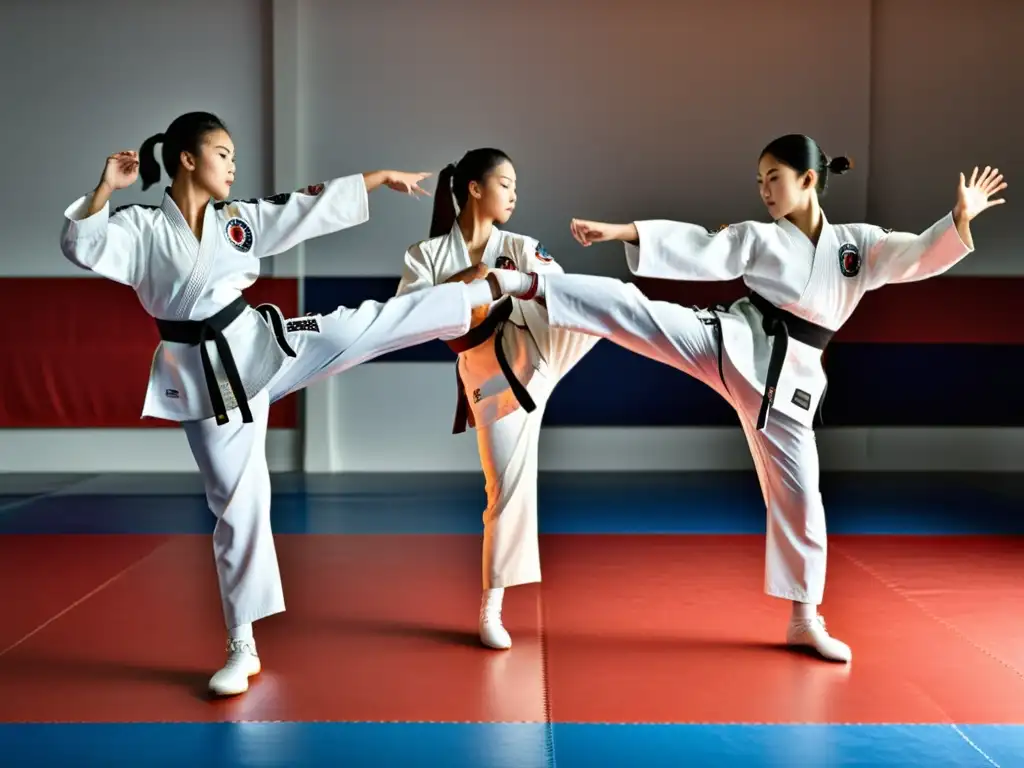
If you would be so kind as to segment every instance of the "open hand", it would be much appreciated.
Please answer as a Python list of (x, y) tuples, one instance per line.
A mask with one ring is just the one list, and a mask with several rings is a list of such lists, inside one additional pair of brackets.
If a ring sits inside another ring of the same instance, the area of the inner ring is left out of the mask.
[(139, 165), (138, 153), (134, 151), (122, 151), (111, 155), (107, 158), (102, 177), (101, 184), (112, 190), (124, 189), (134, 183), (138, 177)]
[(990, 199), (994, 195), (1004, 190), (1007, 186), (997, 168), (986, 166), (979, 178), (979, 169), (975, 166), (969, 183), (966, 182), (964, 174), (961, 172), (956, 205), (954, 209), (954, 217), (958, 219), (962, 216), (970, 221), (982, 212), (993, 206), (1005, 203), (1004, 198)]
[(398, 171), (388, 171), (384, 184), (394, 191), (403, 192), (415, 197), (419, 195), (423, 195), (429, 197), (430, 193), (420, 187), (419, 183), (433, 174), (429, 173), (417, 173)]

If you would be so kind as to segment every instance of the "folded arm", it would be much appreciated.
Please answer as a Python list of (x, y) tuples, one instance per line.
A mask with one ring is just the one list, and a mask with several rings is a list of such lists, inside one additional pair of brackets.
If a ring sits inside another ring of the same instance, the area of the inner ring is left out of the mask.
[(111, 214), (109, 208), (110, 190), (101, 185), (93, 192), (78, 199), (65, 210), (61, 238), (61, 250), (66, 259), (78, 266), (119, 283), (137, 288), (142, 281), (144, 268), (143, 238), (136, 208), (128, 207)]

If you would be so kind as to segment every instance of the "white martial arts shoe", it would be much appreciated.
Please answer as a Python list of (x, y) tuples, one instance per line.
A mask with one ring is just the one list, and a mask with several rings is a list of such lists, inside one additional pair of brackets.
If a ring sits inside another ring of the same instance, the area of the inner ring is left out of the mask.
[(788, 645), (811, 647), (824, 658), (831, 661), (848, 662), (852, 659), (852, 651), (846, 644), (830, 636), (827, 631), (823, 617), (819, 615), (809, 619), (791, 619), (787, 632), (787, 641)]
[(480, 615), (479, 634), (482, 644), (493, 649), (504, 650), (511, 648), (512, 643), (510, 635), (503, 626), (501, 616), (501, 609), (503, 593), (503, 589), (485, 590), (482, 600)]
[(256, 675), (261, 671), (261, 663), (253, 641), (242, 639), (229, 639), (227, 643), (228, 660), (223, 668), (213, 675), (209, 682), (209, 690), (217, 696), (228, 696), (237, 695), (247, 691), (249, 687), (249, 677)]

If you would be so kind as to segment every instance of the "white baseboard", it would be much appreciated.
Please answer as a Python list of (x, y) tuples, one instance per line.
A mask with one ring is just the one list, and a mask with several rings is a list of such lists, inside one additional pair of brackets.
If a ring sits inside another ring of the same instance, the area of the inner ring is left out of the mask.
[[(723, 471), (753, 469), (740, 428), (548, 428), (541, 435), (540, 462), (542, 471), (564, 472)], [(1015, 428), (826, 428), (818, 432), (822, 471), (969, 472), (1024, 472), (1024, 430)], [(269, 430), (267, 445), (271, 472), (364, 473), (418, 473), (479, 472), (479, 464), (474, 433), (452, 436), (447, 429), (404, 435), (401, 423), (385, 424), (370, 430), (351, 423), (357, 419), (340, 419), (349, 426), (333, 439), (334, 448), (319, 447), (311, 430), (303, 463), (303, 439), (299, 430)], [(36, 430), (0, 429), (0, 472), (29, 474), (188, 473), (197, 471), (183, 433), (178, 429), (56, 429)]]
[[(0, 473), (169, 473), (196, 472), (196, 466), (183, 431), (178, 428), (141, 428), (133, 429), (0, 429)], [(267, 439), (268, 464), (272, 472), (301, 471), (301, 450), (298, 430), (269, 429)]]

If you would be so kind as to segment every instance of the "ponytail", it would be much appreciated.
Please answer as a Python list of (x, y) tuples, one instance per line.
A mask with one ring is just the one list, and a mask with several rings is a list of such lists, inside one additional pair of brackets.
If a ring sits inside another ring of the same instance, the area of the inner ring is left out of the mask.
[(203, 138), (210, 132), (221, 130), (228, 134), (227, 126), (214, 114), (203, 112), (192, 112), (180, 116), (173, 121), (165, 132), (150, 136), (141, 146), (139, 152), (139, 168), (143, 191), (159, 181), (161, 173), (155, 150), (155, 144), (162, 144), (161, 158), (164, 170), (173, 181), (179, 169), (181, 152), (188, 152), (198, 156)]
[(429, 235), (430, 239), (450, 232), (456, 221), (457, 215), (452, 188), (452, 184), (456, 169), (455, 164), (449, 164), (439, 173), (437, 187), (435, 193)]
[(140, 175), (143, 190), (147, 189), (158, 181), (160, 177), (160, 167), (155, 154), (155, 145), (164, 141), (165, 136), (162, 132), (150, 137), (144, 141), (139, 150)]
[(487, 176), (504, 162), (511, 162), (507, 154), (500, 150), (492, 148), (481, 148), (468, 151), (457, 164), (449, 164), (439, 174), (437, 188), (435, 192), (433, 210), (429, 236), (432, 238), (448, 234), (454, 226), (458, 215), (469, 203), (469, 187), (472, 182), (483, 184)]

